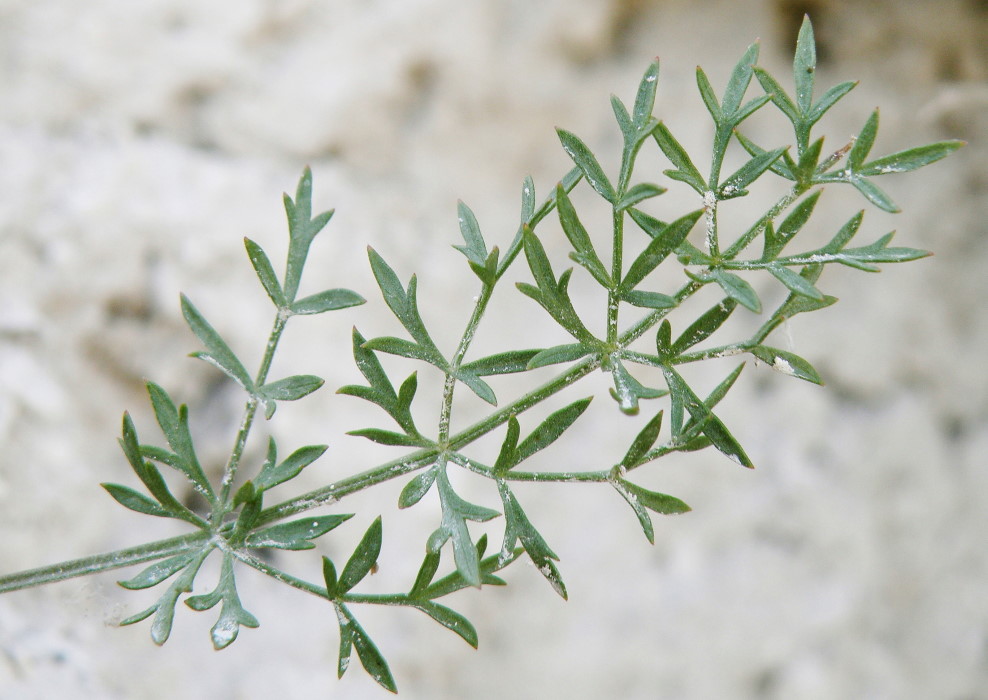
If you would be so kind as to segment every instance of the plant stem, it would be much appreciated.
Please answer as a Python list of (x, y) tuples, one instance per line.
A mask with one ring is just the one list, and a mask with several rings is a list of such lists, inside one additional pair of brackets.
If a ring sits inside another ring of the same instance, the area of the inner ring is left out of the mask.
[[(218, 526), (230, 508), (230, 496), (233, 484), (256, 413), (259, 401), (257, 397), (252, 395), (246, 403), (244, 413), (231, 454), (224, 471), (221, 494), (214, 508), (212, 520), (214, 526)], [(269, 336), (262, 361), (254, 383), (258, 389), (264, 385), (278, 345), (290, 314), (279, 309)]]
[(451, 461), (477, 474), (493, 479), (500, 479), (508, 481), (583, 483), (596, 483), (608, 480), (609, 470), (577, 472), (528, 472), (511, 470), (503, 472), (495, 472), (492, 468), (470, 459), (460, 454), (451, 455)]
[(445, 379), (439, 425), (438, 443), (444, 446), (448, 441), (453, 399), (456, 383), (456, 375), (474, 337), (479, 324), (493, 293), (494, 284), (484, 284), (475, 304), (473, 311), (453, 357)]
[(172, 556), (201, 547), (210, 536), (208, 532), (201, 531), (134, 547), (37, 568), (0, 577), (0, 593), (4, 593), (92, 574)]
[(745, 248), (760, 234), (764, 231), (765, 227), (804, 194), (810, 187), (795, 184), (787, 194), (782, 197), (750, 228), (731, 245), (723, 255), (724, 260), (730, 260), (737, 255)]
[(607, 342), (612, 345), (617, 341), (618, 331), (618, 318), (620, 303), (617, 290), (621, 280), (623, 271), (623, 231), (624, 217), (623, 212), (615, 207), (613, 211), (613, 241), (611, 278), (612, 282), (612, 288), (608, 290), (607, 321)]

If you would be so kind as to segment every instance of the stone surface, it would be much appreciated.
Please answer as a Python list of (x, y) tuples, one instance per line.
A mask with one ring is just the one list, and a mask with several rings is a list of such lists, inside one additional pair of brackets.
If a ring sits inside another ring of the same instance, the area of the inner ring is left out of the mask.
[[(820, 282), (843, 303), (792, 323), (781, 341), (812, 360), (829, 384), (819, 389), (749, 366), (722, 415), (760, 467), (751, 474), (709, 452), (656, 464), (641, 481), (688, 501), (692, 514), (656, 521), (657, 544), (649, 548), (624, 504), (594, 488), (519, 489), (519, 495), (560, 557), (571, 600), (563, 604), (530, 566), (508, 571), (508, 588), (460, 594), (453, 604), (477, 623), (479, 652), (414, 612), (361, 610), (361, 619), (389, 658), (404, 698), (678, 698), (977, 698), (988, 685), (986, 450), (988, 446), (988, 344), (985, 144), (988, 133), (988, 13), (983, 2), (580, 0), (525, 2), (242, 0), (236, 2), (7, 0), (0, 13), (0, 571), (14, 571), (175, 533), (168, 525), (127, 513), (105, 497), (97, 482), (133, 480), (115, 442), (122, 409), (153, 435), (142, 381), (154, 379), (190, 405), (205, 463), (222, 463), (239, 419), (238, 396), (208, 368), (183, 356), (196, 348), (179, 315), (178, 293), (185, 291), (236, 348), (259, 348), (270, 318), (239, 241), (249, 235), (278, 258), (285, 243), (279, 192), (291, 190), (304, 164), (313, 166), (317, 204), (338, 212), (312, 254), (308, 283), (355, 288), (371, 300), (366, 308), (298, 321), (274, 370), (320, 373), (332, 388), (360, 380), (349, 359), (349, 329), (356, 321), (365, 335), (396, 333), (364, 260), (370, 243), (406, 277), (418, 271), (423, 308), (446, 312), (430, 316), (440, 343), (452, 344), (469, 308), (472, 281), (455, 251), (457, 197), (471, 204), (489, 240), (505, 244), (514, 230), (521, 179), (530, 172), (543, 194), (569, 166), (552, 127), (572, 129), (605, 155), (616, 144), (608, 93), (629, 99), (646, 64), (658, 53), (662, 62), (657, 112), (689, 147), (700, 148), (710, 134), (692, 76), (698, 61), (720, 86), (749, 41), (762, 37), (762, 63), (783, 74), (800, 16), (813, 11), (821, 48), (820, 80), (862, 79), (828, 129), (838, 139), (855, 133), (877, 103), (883, 108), (877, 153), (953, 136), (971, 143), (948, 162), (888, 184), (905, 214), (867, 213), (862, 237), (899, 229), (897, 243), (935, 250), (936, 257), (871, 276), (840, 269)], [(359, 668), (335, 681), (336, 622), (327, 606), (252, 575), (240, 576), (242, 598), (263, 623), (221, 654), (209, 653), (209, 617), (180, 610), (172, 640), (159, 650), (148, 641), (146, 624), (117, 630), (112, 624), (150, 603), (149, 594), (123, 592), (106, 576), (0, 597), (0, 699), (127, 698), (381, 697)], [(306, 489), (360, 470), (383, 454), (342, 435), (373, 413), (325, 389), (303, 406), (284, 406), (272, 426), (283, 446), (329, 442), (332, 450), (302, 477)], [(419, 563), (398, 553), (417, 552), (436, 519), (435, 502), (397, 512), (398, 483), (338, 506), (363, 514), (323, 550), (343, 559), (376, 513), (384, 514), (386, 553), (372, 587), (400, 589)], [(588, 469), (611, 463), (640, 423), (625, 421), (601, 395), (593, 404), (582, 442), (554, 447), (556, 459)], [(559, 342), (532, 308), (531, 342)], [(480, 341), (494, 348), (508, 317), (495, 315)], [(293, 560), (314, 579), (316, 556), (301, 554)]]

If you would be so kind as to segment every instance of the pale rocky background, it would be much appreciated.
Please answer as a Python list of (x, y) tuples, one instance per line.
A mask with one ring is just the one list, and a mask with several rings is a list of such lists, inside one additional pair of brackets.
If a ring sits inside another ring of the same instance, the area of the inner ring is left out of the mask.
[[(578, 0), (459, 2), (452, 0), (0, 0), (0, 570), (7, 572), (137, 543), (178, 531), (116, 506), (96, 485), (101, 481), (135, 482), (115, 444), (121, 411), (130, 410), (147, 440), (155, 435), (141, 380), (153, 378), (191, 406), (206, 461), (221, 461), (239, 417), (238, 396), (207, 367), (183, 356), (197, 347), (178, 314), (178, 292), (184, 290), (247, 358), (256, 361), (271, 312), (241, 249), (245, 234), (280, 256), (285, 238), (280, 199), (307, 163), (314, 169), (317, 204), (338, 213), (314, 249), (307, 289), (346, 285), (368, 296), (368, 306), (295, 322), (275, 371), (321, 373), (330, 387), (298, 406), (284, 406), (271, 424), (283, 448), (329, 441), (332, 450), (303, 477), (305, 489), (360, 470), (389, 454), (341, 434), (379, 416), (332, 390), (359, 379), (349, 353), (349, 328), (357, 322), (365, 335), (397, 332), (373, 284), (363, 248), (372, 243), (406, 277), (417, 270), (423, 308), (447, 346), (462, 325), (475, 285), (456, 252), (455, 201), (460, 196), (476, 210), (489, 242), (505, 245), (515, 228), (521, 179), (530, 172), (544, 194), (569, 167), (552, 127), (574, 130), (604, 155), (616, 148), (609, 92), (631, 101), (641, 72), (655, 54), (663, 59), (657, 113), (695, 150), (711, 131), (695, 90), (693, 67), (702, 62), (718, 89), (750, 40), (762, 38), (762, 62), (788, 82), (787, 64), (801, 13), (814, 13), (824, 85), (856, 77), (863, 82), (827, 124), (834, 148), (858, 130), (875, 104), (883, 107), (877, 154), (941, 138), (966, 138), (967, 149), (922, 173), (882, 182), (906, 211), (893, 217), (869, 208), (861, 241), (899, 228), (898, 244), (933, 249), (937, 256), (872, 275), (842, 269), (827, 273), (820, 285), (843, 301), (825, 312), (799, 318), (778, 341), (809, 358), (828, 380), (822, 389), (749, 366), (721, 413), (760, 468), (748, 473), (711, 451), (657, 463), (637, 480), (681, 497), (695, 508), (686, 516), (656, 520), (657, 544), (648, 547), (630, 511), (606, 487), (520, 489), (523, 502), (560, 557), (571, 600), (562, 603), (530, 566), (508, 569), (509, 588), (458, 595), (452, 604), (475, 621), (482, 641), (478, 652), (416, 612), (356, 610), (390, 661), (404, 698), (862, 698), (971, 700), (988, 697), (988, 373), (987, 273), (988, 4), (981, 0), (866, 1)], [(223, 653), (213, 653), (206, 634), (215, 617), (180, 609), (172, 639), (160, 650), (149, 641), (147, 623), (119, 630), (112, 624), (154, 599), (115, 587), (118, 573), (0, 597), (0, 700), (127, 699), (379, 698), (385, 696), (358, 668), (335, 680), (336, 625), (329, 607), (247, 572), (239, 578), (245, 604), (262, 622)], [(371, 588), (407, 588), (437, 513), (435, 501), (398, 513), (396, 483), (336, 506), (361, 515), (327, 539), (326, 552), (342, 561), (376, 513), (385, 516), (385, 552)], [(545, 454), (576, 469), (613, 464), (638, 426), (600, 395), (574, 440)], [(523, 312), (522, 331), (502, 312), (477, 341), (490, 349), (563, 341), (528, 300), (505, 288), (501, 301)], [(819, 230), (831, 230), (865, 202), (831, 187)], [(278, 557), (316, 579), (316, 553)], [(546, 227), (549, 248), (564, 254), (562, 237)]]

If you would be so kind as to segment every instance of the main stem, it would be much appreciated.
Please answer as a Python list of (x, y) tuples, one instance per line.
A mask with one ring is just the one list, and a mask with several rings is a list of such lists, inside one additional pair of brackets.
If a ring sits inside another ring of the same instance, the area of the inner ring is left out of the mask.
[(177, 555), (187, 551), (198, 550), (210, 535), (206, 532), (198, 531), (193, 533), (104, 554), (96, 555), (24, 571), (0, 577), (0, 594), (133, 565)]

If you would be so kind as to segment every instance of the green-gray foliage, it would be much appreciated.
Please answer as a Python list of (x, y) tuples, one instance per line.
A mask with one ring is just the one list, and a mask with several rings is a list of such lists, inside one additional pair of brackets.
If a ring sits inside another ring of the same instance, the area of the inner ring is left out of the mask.
[[(404, 333), (367, 339), (354, 328), (351, 350), (366, 384), (339, 387), (340, 401), (363, 399), (383, 409), (393, 422), (353, 429), (350, 434), (401, 449), (395, 459), (299, 496), (265, 505), (272, 492), (322, 456), (326, 445), (299, 446), (284, 457), (272, 438), (261, 464), (244, 464), (244, 450), (258, 411), (271, 420), (281, 401), (295, 401), (321, 388), (323, 379), (306, 374), (270, 379), (269, 368), (288, 320), (359, 305), (365, 300), (348, 289), (331, 289), (299, 299), (297, 293), (310, 247), (333, 213), (312, 214), (312, 174), (305, 170), (294, 197), (284, 196), (290, 239), (283, 277), (279, 277), (263, 248), (246, 239), (248, 258), (274, 308), (273, 325), (260, 366), (253, 375), (205, 317), (183, 295), (180, 311), (203, 349), (192, 354), (226, 373), (246, 394), (243, 418), (220, 483), (210, 483), (196, 455), (188, 411), (156, 383), (146, 385), (165, 445), (142, 442), (126, 413), (119, 443), (143, 490), (120, 484), (102, 484), (115, 501), (137, 513), (182, 520), (192, 531), (178, 537), (0, 578), (0, 593), (143, 562), (147, 567), (119, 584), (131, 590), (167, 586), (156, 603), (122, 622), (129, 625), (151, 617), (151, 638), (160, 645), (168, 639), (179, 598), (194, 610), (220, 609), (211, 637), (217, 650), (234, 642), (241, 628), (260, 624), (237, 595), (236, 575), (251, 568), (331, 604), (340, 630), (338, 673), (345, 673), (354, 651), (365, 670), (387, 690), (397, 689), (386, 659), (353, 612), (363, 604), (416, 608), (476, 647), (478, 634), (466, 617), (435, 601), (468, 586), (506, 585), (499, 573), (518, 559), (529, 558), (559, 596), (567, 597), (557, 555), (538, 528), (547, 516), (526, 507), (513, 488), (518, 483), (580, 482), (607, 485), (629, 504), (648, 541), (655, 541), (652, 513), (675, 514), (690, 510), (678, 497), (650, 491), (633, 481), (633, 471), (671, 453), (712, 449), (749, 468), (753, 462), (715, 410), (742, 372), (738, 363), (710, 393), (698, 392), (681, 371), (690, 362), (747, 354), (788, 375), (819, 385), (821, 378), (808, 360), (765, 343), (771, 332), (787, 319), (837, 302), (818, 286), (825, 266), (837, 263), (864, 271), (929, 255), (923, 250), (890, 246), (892, 233), (855, 247), (849, 245), (862, 226), (863, 213), (854, 213), (823, 247), (800, 248), (797, 241), (820, 206), (821, 185), (851, 184), (874, 206), (893, 213), (899, 209), (873, 181), (881, 175), (914, 170), (947, 156), (962, 144), (949, 140), (869, 160), (879, 124), (876, 110), (856, 138), (828, 153), (813, 130), (822, 116), (856, 85), (843, 82), (816, 97), (814, 36), (808, 19), (801, 28), (793, 62), (794, 95), (757, 64), (758, 44), (745, 51), (720, 97), (702, 69), (697, 69), (697, 86), (714, 126), (707, 176), (666, 125), (653, 115), (659, 63), (647, 67), (630, 110), (615, 96), (611, 104), (623, 140), (619, 172), (609, 174), (583, 139), (558, 129), (560, 143), (575, 165), (538, 205), (531, 177), (523, 182), (519, 230), (504, 248), (490, 247), (472, 210), (461, 202), (458, 213), (462, 253), (479, 289), (460, 341), (452, 350), (439, 347), (420, 312), (416, 277), (405, 282), (379, 252), (369, 248), (370, 266), (385, 301)], [(440, 504), (418, 574), (404, 593), (355, 593), (377, 564), (385, 532), (377, 516), (347, 561), (314, 560), (312, 581), (287, 574), (261, 555), (263, 549), (307, 550), (316, 539), (347, 523), (353, 514), (307, 514), (378, 483), (408, 477), (397, 506), (414, 507), (434, 488)], [(644, 403), (664, 399), (627, 447), (603, 468), (585, 471), (524, 470), (526, 460), (570, 436), (593, 397), (572, 401), (536, 423), (525, 412), (597, 370), (609, 374), (618, 410), (636, 415)], [(472, 342), (497, 289), (500, 302), (518, 308), (519, 336), (534, 315), (545, 314), (559, 326), (559, 344), (548, 347), (497, 348), (492, 354), (476, 353)], [(381, 363), (381, 354), (409, 358), (444, 376), (437, 425), (418, 426), (412, 416), (419, 376), (395, 377)], [(671, 166), (663, 175), (692, 189), (677, 217), (662, 222), (643, 207), (667, 190), (637, 168), (637, 157), (645, 148), (658, 149)], [(781, 197), (757, 220), (741, 225), (733, 240), (719, 215), (720, 204), (781, 180), (788, 181)], [(610, 241), (586, 227), (570, 193), (583, 181), (611, 209)], [(773, 105), (793, 127), (777, 144), (760, 145), (739, 131), (750, 116)], [(459, 383), (493, 407), (486, 417), (454, 433), (450, 427)], [(554, 210), (572, 250), (568, 257), (581, 271), (552, 260), (538, 228)], [(455, 490), (449, 473), (466, 469), (490, 481), (491, 505), (474, 504)], [(505, 401), (496, 378), (521, 373), (559, 365), (554, 378), (533, 380), (524, 395)], [(570, 284), (599, 285), (607, 295), (601, 309), (582, 314), (571, 301)], [(208, 557), (220, 558), (220, 578), (210, 594), (187, 596)], [(188, 481), (207, 506), (197, 513), (176, 499), (167, 485), (175, 473)], [(762, 320), (750, 337), (710, 343), (738, 314)], [(784, 287), (784, 301), (769, 309), (749, 279), (766, 273)], [(486, 534), (474, 540), (474, 524), (504, 517), (500, 549), (488, 555)], [(686, 300), (704, 290), (717, 292), (718, 302), (694, 318), (679, 313)], [(502, 441), (495, 461), (485, 464), (472, 446), (491, 432)], [(725, 178), (720, 171), (735, 140), (747, 154), (745, 162)], [(529, 270), (531, 281), (501, 291), (503, 275), (516, 264)], [(660, 267), (671, 288), (656, 288)], [(749, 98), (753, 80), (763, 91)], [(439, 577), (445, 552), (448, 572)]]

